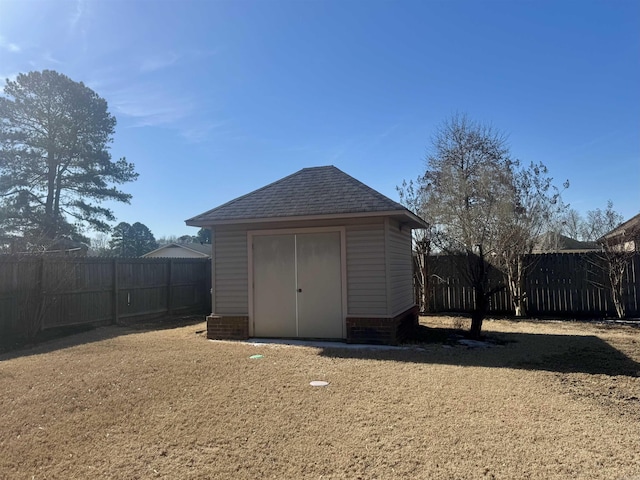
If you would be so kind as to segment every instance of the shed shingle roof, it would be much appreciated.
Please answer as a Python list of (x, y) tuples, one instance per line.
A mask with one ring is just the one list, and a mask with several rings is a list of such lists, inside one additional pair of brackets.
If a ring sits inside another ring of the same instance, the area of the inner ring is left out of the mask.
[(424, 222), (410, 212), (402, 205), (392, 200), (333, 166), (323, 166), (303, 169), (293, 174), (190, 219), (185, 222), (189, 225), (198, 226), (213, 225), (223, 223), (286, 218), (340, 215), (351, 214), (355, 217), (366, 214), (395, 212), (412, 217), (413, 223), (420, 224)]

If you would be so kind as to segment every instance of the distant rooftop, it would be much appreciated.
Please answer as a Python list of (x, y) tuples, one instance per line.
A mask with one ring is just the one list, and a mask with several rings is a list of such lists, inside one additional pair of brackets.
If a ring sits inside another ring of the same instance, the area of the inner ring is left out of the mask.
[(621, 236), (628, 236), (630, 237), (636, 235), (640, 232), (640, 214), (638, 214), (623, 223), (603, 236), (601, 240), (606, 239), (608, 240), (614, 237)]
[(156, 249), (142, 256), (148, 256), (167, 249), (174, 249), (178, 248), (182, 249), (191, 250), (207, 256), (211, 256), (212, 252), (212, 244), (196, 243), (168, 243), (170, 244), (163, 245)]
[(556, 232), (548, 232), (538, 237), (532, 253), (565, 252), (584, 252), (597, 250), (601, 249), (597, 242), (579, 241)]

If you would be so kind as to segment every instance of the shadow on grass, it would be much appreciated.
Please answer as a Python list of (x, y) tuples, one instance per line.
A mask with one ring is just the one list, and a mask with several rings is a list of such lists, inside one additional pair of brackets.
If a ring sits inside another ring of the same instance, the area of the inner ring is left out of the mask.
[(597, 336), (490, 332), (485, 338), (487, 346), (471, 348), (458, 343), (462, 332), (458, 330), (420, 326), (419, 336), (409, 346), (417, 347), (400, 350), (381, 350), (326, 348), (322, 350), (321, 355), (333, 358), (354, 358), (477, 367), (506, 368), (547, 371), (561, 373), (580, 373), (618, 376), (640, 377), (640, 364), (635, 361)]
[[(470, 348), (457, 342), (463, 337), (460, 330), (420, 326), (409, 346), (415, 348), (391, 349), (343, 348), (339, 345), (321, 348), (320, 355), (332, 358), (349, 358), (402, 362), (479, 367), (524, 369), (566, 373), (602, 374), (616, 376), (640, 377), (640, 364), (597, 336), (520, 333), (490, 332), (485, 337), (487, 348)], [(129, 334), (184, 327), (205, 322), (204, 314), (178, 317), (166, 317), (123, 325), (87, 329), (87, 327), (68, 327), (44, 332), (39, 343), (27, 345), (10, 345), (8, 350), (0, 348), (0, 362), (14, 358), (46, 353), (79, 345), (93, 343)], [(640, 349), (640, 338), (635, 340)]]
[(125, 321), (118, 325), (110, 325), (102, 327), (89, 326), (85, 325), (53, 328), (42, 331), (35, 339), (29, 342), (22, 340), (0, 342), (0, 362), (14, 358), (46, 353), (79, 345), (106, 340), (124, 335), (177, 328), (198, 324), (205, 321), (206, 315), (173, 316), (167, 316), (154, 319), (147, 319), (143, 321)]

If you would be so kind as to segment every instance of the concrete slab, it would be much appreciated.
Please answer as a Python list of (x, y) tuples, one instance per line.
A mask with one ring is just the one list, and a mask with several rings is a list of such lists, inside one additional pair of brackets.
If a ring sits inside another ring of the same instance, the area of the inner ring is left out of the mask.
[(273, 345), (300, 347), (307, 347), (333, 349), (362, 350), (362, 349), (371, 350), (411, 350), (417, 348), (413, 346), (370, 345), (368, 344), (351, 344), (335, 341), (309, 340), (285, 339), (263, 338), (252, 338), (244, 343), (256, 346)]

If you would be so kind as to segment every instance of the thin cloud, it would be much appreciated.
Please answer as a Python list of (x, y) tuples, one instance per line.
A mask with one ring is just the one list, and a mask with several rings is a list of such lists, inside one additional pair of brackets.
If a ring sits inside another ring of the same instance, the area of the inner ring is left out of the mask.
[[(121, 121), (121, 125), (130, 128), (153, 127), (169, 129), (174, 131), (189, 143), (199, 143), (215, 138), (223, 138), (227, 139), (235, 133), (228, 128), (229, 120), (212, 120), (210, 115), (204, 117), (201, 108), (201, 104), (188, 94), (178, 93), (148, 82), (140, 83), (122, 88), (114, 89), (107, 87), (111, 81), (105, 77), (100, 83), (104, 88), (104, 93), (113, 113)], [(92, 81), (93, 86), (98, 82)]]
[(75, 8), (71, 14), (69, 18), (69, 23), (71, 30), (76, 30), (76, 29), (80, 23), (85, 12), (86, 2), (85, 0), (76, 0), (75, 4)]
[(131, 118), (133, 127), (154, 126), (174, 126), (179, 121), (190, 115), (194, 109), (194, 103), (188, 98), (180, 98), (168, 92), (150, 89), (145, 85), (138, 86), (116, 91), (110, 95), (110, 103), (116, 112)]
[(50, 52), (46, 52), (42, 54), (42, 60), (46, 62), (54, 64), (59, 65), (63, 64), (63, 62), (54, 57), (52, 53)]
[(170, 52), (165, 54), (159, 55), (145, 59), (142, 63), (140, 67), (140, 71), (144, 73), (152, 72), (166, 68), (171, 66), (177, 63), (181, 56), (174, 52)]
[(143, 60), (138, 70), (142, 73), (148, 73), (174, 66), (179, 63), (199, 61), (203, 59), (217, 54), (220, 49), (201, 50), (194, 49), (183, 51), (179, 53), (174, 51), (153, 55)]
[(229, 132), (224, 132), (221, 128), (228, 125), (229, 121), (221, 121), (217, 122), (208, 122), (201, 124), (194, 124), (180, 129), (181, 136), (191, 143), (199, 143), (210, 139), (215, 136), (216, 137)]
[(394, 124), (382, 133), (379, 135), (379, 139), (383, 139), (388, 136), (400, 127), (400, 124)]
[(571, 147), (566, 152), (571, 154), (584, 151), (596, 145), (605, 141), (609, 141), (613, 139), (620, 134), (617, 132), (619, 131), (613, 130), (596, 137), (583, 143), (578, 144)]
[(72, 9), (67, 19), (69, 25), (68, 34), (68, 38), (72, 40), (78, 45), (82, 52), (86, 53), (89, 49), (89, 45), (87, 41), (87, 34), (89, 27), (88, 22), (90, 13), (90, 5), (87, 0), (76, 0), (71, 6)]
[(0, 36), (0, 49), (7, 51), (11, 53), (18, 53), (22, 51), (22, 49), (18, 44), (7, 41), (4, 37)]

